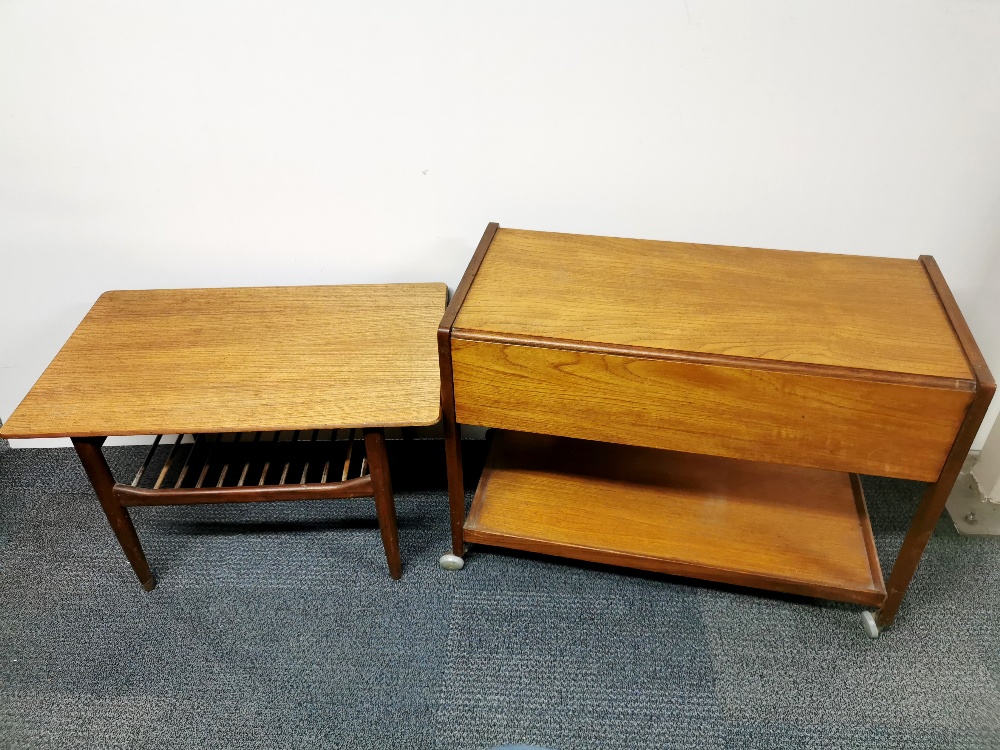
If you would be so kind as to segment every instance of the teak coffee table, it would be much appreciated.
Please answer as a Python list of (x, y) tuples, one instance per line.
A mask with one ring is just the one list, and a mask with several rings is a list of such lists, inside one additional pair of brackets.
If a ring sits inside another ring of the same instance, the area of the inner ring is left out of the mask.
[[(996, 385), (933, 258), (906, 260), (595, 237), (502, 229), (490, 224), (438, 329), (454, 548), (441, 565), (460, 568), (467, 541), (850, 602), (879, 608), (863, 615), (870, 636), (891, 624), (994, 392)], [(886, 585), (883, 581), (858, 473), (919, 480), (929, 483)], [(458, 423), (499, 428), (467, 519), (462, 486)]]
[[(448, 298), (444, 284), (389, 284), (378, 285), (119, 291), (103, 294), (1, 430), (5, 438), (71, 437), (114, 533), (144, 588), (156, 586), (126, 507), (130, 506), (373, 497), (391, 577), (402, 575), (395, 512), (383, 428), (432, 425), (440, 419), (440, 396), (434, 332)], [(131, 483), (116, 483), (100, 449), (107, 436), (156, 435), (155, 443)], [(165, 434), (172, 445), (165, 459), (156, 447)]]

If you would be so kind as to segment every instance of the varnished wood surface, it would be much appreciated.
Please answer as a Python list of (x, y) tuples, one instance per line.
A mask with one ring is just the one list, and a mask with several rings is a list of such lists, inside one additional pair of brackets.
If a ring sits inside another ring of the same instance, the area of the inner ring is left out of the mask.
[(468, 541), (757, 587), (873, 605), (880, 604), (885, 595), (864, 504), (847, 473), (780, 466), (519, 433), (498, 432), (466, 525)]
[(448, 297), (444, 283), (337, 286), (121, 291), (104, 293), (2, 429), (4, 438), (310, 429), (375, 426), (416, 426), (437, 423), (441, 411), (436, 331)]
[(500, 226), (495, 222), (490, 222), (487, 227), (451, 300), (439, 324), (439, 333), (450, 332), (472, 286), (482, 262), (490, 248)]
[(659, 360), (531, 346), (517, 346), (465, 340), (452, 337), (452, 361), (457, 419), (462, 423), (746, 459), (931, 481), (936, 480), (974, 394), (967, 391)]
[(990, 391), (991, 396), (996, 387), (996, 382), (972, 334), (957, 302), (933, 256), (924, 255), (919, 258), (948, 317), (950, 323), (961, 345), (968, 364), (976, 380), (977, 389)]
[(626, 239), (498, 229), (454, 324), (455, 329), (513, 335), (871, 370), (965, 381), (974, 379), (960, 345), (920, 261)]

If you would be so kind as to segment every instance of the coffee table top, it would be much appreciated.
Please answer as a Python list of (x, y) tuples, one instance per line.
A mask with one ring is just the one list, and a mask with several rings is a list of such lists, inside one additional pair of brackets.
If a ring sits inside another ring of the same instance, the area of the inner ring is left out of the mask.
[(430, 425), (440, 418), (440, 381), (435, 333), (447, 301), (447, 287), (440, 283), (417, 284), (114, 291), (103, 294), (0, 431), (8, 438), (199, 433)]
[(922, 261), (587, 236), (507, 229), (497, 229), (453, 325), (455, 334), (470, 332), (591, 345), (595, 344), (807, 364), (974, 381), (974, 375)]

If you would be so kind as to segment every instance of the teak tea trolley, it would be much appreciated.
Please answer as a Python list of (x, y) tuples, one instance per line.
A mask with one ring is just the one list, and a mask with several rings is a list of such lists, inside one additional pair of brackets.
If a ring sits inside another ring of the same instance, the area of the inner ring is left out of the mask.
[[(433, 425), (440, 418), (440, 393), (434, 333), (448, 297), (444, 284), (388, 284), (380, 285), (119, 291), (103, 294), (1, 430), (3, 438), (71, 437), (108, 520), (144, 589), (156, 584), (127, 509), (131, 506), (373, 497), (391, 577), (401, 576), (396, 519), (383, 428)], [(153, 447), (131, 481), (117, 484), (100, 448), (109, 436), (156, 435)]]
[[(870, 637), (891, 624), (995, 390), (994, 381), (934, 259), (906, 260), (596, 237), (502, 229), (490, 224), (438, 329), (453, 545), (442, 566), (461, 568), (466, 541), (862, 604), (878, 609), (862, 615)], [(929, 482), (888, 580), (884, 584), (861, 487), (860, 472)], [(485, 470), (466, 519), (458, 423), (497, 428)]]

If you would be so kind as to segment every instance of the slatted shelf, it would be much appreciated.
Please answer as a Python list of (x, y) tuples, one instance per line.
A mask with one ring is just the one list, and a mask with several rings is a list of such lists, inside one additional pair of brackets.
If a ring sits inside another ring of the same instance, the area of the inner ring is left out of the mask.
[(201, 501), (232, 502), (266, 499), (301, 499), (309, 497), (358, 497), (371, 495), (371, 480), (361, 429), (347, 430), (316, 430), (207, 434), (157, 435), (130, 485), (116, 484), (115, 493), (123, 503), (130, 505)]

